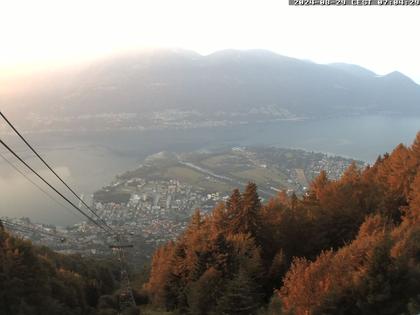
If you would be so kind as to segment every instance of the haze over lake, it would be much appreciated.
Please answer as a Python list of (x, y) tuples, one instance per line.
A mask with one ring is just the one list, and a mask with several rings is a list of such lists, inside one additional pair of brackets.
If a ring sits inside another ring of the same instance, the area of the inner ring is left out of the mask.
[[(180, 130), (138, 131), (113, 131), (93, 133), (28, 134), (27, 138), (72, 186), (89, 200), (92, 193), (110, 182), (117, 174), (136, 167), (148, 155), (165, 150), (181, 152), (241, 145), (248, 146), (272, 145), (289, 148), (299, 148), (311, 151), (318, 151), (360, 159), (369, 162), (374, 161), (378, 155), (390, 151), (400, 142), (410, 145), (420, 127), (420, 118), (397, 116), (363, 116), (297, 121), (286, 121), (215, 128), (200, 128)], [(0, 215), (13, 216), (27, 216), (37, 221), (59, 224), (67, 224), (78, 222), (80, 218), (67, 212), (58, 206), (5, 163), (0, 160), (0, 188), (2, 195), (0, 202)], [(20, 152), (31, 162), (35, 161), (19, 142), (11, 136), (5, 136), (4, 140), (19, 148)], [(40, 164), (33, 163), (37, 169), (45, 171)]]

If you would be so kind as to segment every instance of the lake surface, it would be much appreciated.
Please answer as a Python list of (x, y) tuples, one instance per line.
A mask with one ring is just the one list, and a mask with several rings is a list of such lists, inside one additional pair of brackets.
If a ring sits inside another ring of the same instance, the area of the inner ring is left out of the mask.
[[(27, 138), (76, 191), (84, 195), (89, 200), (92, 193), (108, 183), (118, 174), (138, 166), (146, 156), (163, 150), (180, 152), (240, 145), (273, 145), (281, 147), (299, 148), (345, 156), (372, 162), (381, 154), (389, 152), (399, 143), (411, 144), (416, 134), (420, 129), (420, 118), (394, 116), (390, 117), (378, 116), (364, 116), (302, 121), (283, 121), (270, 123), (243, 125), (231, 127), (203, 128), (183, 130), (135, 131), (113, 131), (87, 134), (83, 133), (61, 134), (28, 134)], [(0, 158), (0, 216), (27, 216), (36, 221), (58, 224), (69, 224), (79, 221), (80, 217), (54, 203)], [(16, 138), (6, 136), (2, 138), (12, 146), (39, 170), (44, 175), (48, 174), (44, 168)], [(5, 156), (12, 160), (10, 154)], [(54, 177), (48, 177), (52, 182)]]

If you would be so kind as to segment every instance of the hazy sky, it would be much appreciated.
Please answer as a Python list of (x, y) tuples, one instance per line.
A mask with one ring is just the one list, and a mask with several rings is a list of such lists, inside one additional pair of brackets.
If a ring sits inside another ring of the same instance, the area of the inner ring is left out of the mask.
[(31, 70), (53, 64), (73, 62), (101, 55), (148, 46), (176, 47), (190, 49), (205, 54), (218, 50), (229, 48), (247, 49), (252, 48), (268, 49), (285, 55), (311, 60), (322, 63), (342, 61), (359, 64), (382, 74), (395, 70), (400, 70), (420, 82), (420, 46), (417, 41), (420, 28), (420, 7), (289, 7), (286, 0), (207, 0), (167, 0), (130, 1), (126, 0), (113, 1), (103, 0), (38, 0), (34, 1), (0, 0), (0, 73), (4, 75)]

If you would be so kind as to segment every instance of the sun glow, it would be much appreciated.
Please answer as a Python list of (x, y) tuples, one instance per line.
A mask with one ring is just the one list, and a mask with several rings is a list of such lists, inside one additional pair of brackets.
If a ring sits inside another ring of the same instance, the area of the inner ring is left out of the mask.
[(327, 7), (289, 7), (285, 1), (255, 1), (244, 0), (218, 1), (180, 0), (128, 1), (62, 1), (52, 0), (30, 1), (0, 1), (0, 75), (25, 72), (63, 63), (72, 63), (103, 55), (149, 46), (186, 48), (205, 54), (221, 49), (232, 48), (242, 49), (257, 48), (272, 50), (281, 54), (323, 62), (341, 61), (361, 64), (380, 73), (385, 73), (397, 69), (420, 80), (420, 64), (416, 62), (420, 49), (415, 43), (415, 36), (420, 24), (417, 18), (420, 8), (414, 7), (383, 8), (379, 7), (349, 7), (345, 8)]

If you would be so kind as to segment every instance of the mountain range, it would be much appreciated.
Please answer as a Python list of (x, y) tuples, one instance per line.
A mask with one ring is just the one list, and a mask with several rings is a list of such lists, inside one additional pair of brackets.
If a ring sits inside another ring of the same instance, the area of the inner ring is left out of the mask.
[(0, 102), (4, 108), (34, 115), (57, 117), (81, 117), (87, 118), (119, 114), (134, 115), (136, 120), (144, 120), (153, 113), (164, 113), (163, 119), (195, 120), (199, 121), (203, 119), (242, 121), (330, 117), (346, 115), (371, 114), (397, 114), (420, 115), (420, 86), (408, 77), (397, 71), (381, 76), (360, 66), (342, 63), (322, 64), (286, 57), (266, 50), (224, 50), (204, 56), (187, 50), (146, 50), (140, 52), (108, 57), (77, 68), (58, 71), (45, 75), (33, 76), (19, 82), (12, 93), (0, 93)]

